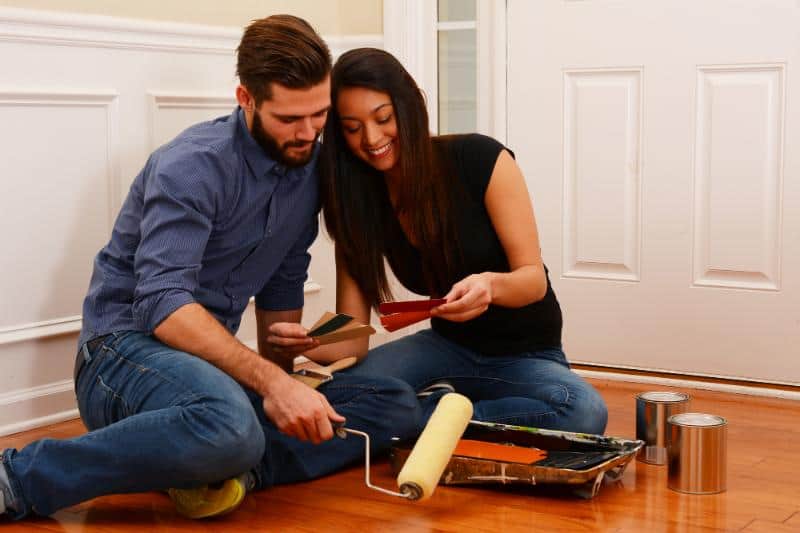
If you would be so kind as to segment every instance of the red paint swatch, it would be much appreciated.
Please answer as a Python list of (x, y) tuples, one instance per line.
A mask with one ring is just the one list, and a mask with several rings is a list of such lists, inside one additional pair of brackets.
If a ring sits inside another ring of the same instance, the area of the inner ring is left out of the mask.
[(409, 312), (395, 313), (381, 316), (380, 319), (382, 325), (387, 331), (392, 332), (415, 323), (425, 320), (430, 317), (430, 311), (413, 311)]
[(428, 299), (426, 300), (412, 300), (406, 301), (384, 302), (379, 305), (379, 309), (380, 313), (387, 315), (387, 314), (407, 312), (412, 312), (429, 311), (433, 308), (446, 303), (446, 299)]

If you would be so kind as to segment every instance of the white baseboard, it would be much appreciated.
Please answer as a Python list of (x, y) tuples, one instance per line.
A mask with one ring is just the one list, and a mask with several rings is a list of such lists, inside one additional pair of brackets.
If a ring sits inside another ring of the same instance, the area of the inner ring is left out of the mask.
[(72, 380), (64, 380), (41, 386), (13, 391), (0, 395), (0, 436), (12, 434), (78, 417), (78, 413)]
[(50, 425), (69, 420), (73, 420), (79, 418), (79, 410), (76, 408), (58, 412), (32, 419), (3, 426), (0, 426), (0, 436), (4, 436), (22, 432)]
[(574, 371), (584, 377), (614, 381), (630, 382), (651, 385), (696, 389), (737, 394), (793, 400), (800, 400), (800, 392), (768, 387), (752, 386), (696, 380), (689, 378), (671, 378), (659, 376), (645, 376), (638, 374), (630, 374), (623, 372), (613, 372), (577, 369)]

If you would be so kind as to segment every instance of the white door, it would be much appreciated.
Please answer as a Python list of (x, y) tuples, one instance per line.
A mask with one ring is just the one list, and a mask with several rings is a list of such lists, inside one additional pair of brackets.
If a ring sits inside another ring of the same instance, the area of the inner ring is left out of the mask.
[(800, 385), (800, 2), (793, 0), (508, 0), (508, 145), (516, 151), (534, 202), (544, 256), (565, 315), (564, 346), (571, 361)]

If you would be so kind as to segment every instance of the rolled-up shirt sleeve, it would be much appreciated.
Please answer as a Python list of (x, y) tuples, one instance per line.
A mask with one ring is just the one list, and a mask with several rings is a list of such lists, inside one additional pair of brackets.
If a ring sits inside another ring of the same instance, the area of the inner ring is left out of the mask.
[(133, 317), (139, 330), (151, 333), (165, 319), (180, 307), (195, 301), (194, 293), (199, 283), (199, 275), (205, 250), (218, 208), (219, 192), (214, 190), (215, 182), (208, 177), (222, 174), (216, 169), (221, 163), (210, 151), (197, 148), (193, 150), (168, 150), (150, 165), (143, 201), (140, 229), (141, 237), (134, 259), (136, 282), (133, 305)]
[(275, 273), (255, 297), (256, 307), (263, 310), (282, 311), (302, 308), (304, 304), (304, 285), (308, 275), (308, 269), (311, 258), (309, 249), (317, 237), (319, 225), (318, 219), (315, 215), (311, 219), (298, 238)]

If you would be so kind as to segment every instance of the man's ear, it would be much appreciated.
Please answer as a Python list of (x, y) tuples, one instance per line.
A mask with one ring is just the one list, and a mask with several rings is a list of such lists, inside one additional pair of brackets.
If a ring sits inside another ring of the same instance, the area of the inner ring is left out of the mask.
[(236, 98), (239, 105), (243, 109), (250, 112), (255, 112), (255, 101), (254, 99), (247, 89), (247, 88), (240, 84), (236, 89)]

